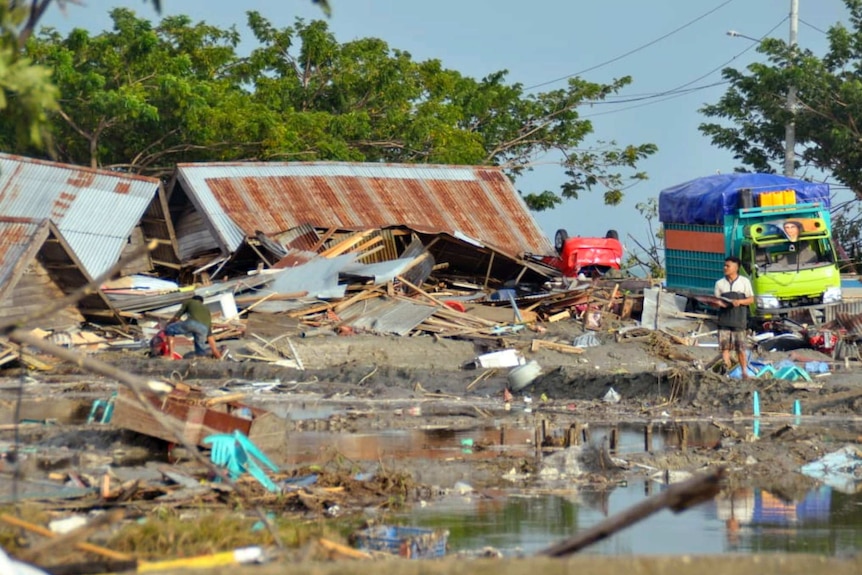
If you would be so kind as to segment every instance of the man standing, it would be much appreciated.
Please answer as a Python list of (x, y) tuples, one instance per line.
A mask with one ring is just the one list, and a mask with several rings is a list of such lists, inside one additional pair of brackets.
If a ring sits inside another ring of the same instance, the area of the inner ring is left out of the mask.
[(725, 259), (724, 266), (724, 276), (715, 283), (714, 294), (716, 298), (720, 298), (721, 306), (718, 315), (718, 327), (719, 345), (725, 365), (729, 369), (731, 365), (731, 350), (735, 350), (741, 370), (743, 379), (748, 379), (748, 374), (746, 352), (746, 333), (748, 318), (748, 306), (754, 302), (753, 290), (749, 279), (739, 275), (740, 259), (734, 256), (730, 256)]
[[(214, 358), (221, 359), (221, 354), (217, 347), (211, 329), (211, 313), (203, 303), (203, 297), (195, 295), (190, 299), (185, 301), (165, 329), (169, 350), (169, 357), (173, 357), (174, 345), (174, 336), (181, 335), (193, 335), (195, 356), (206, 356), (204, 342), (208, 342)], [(185, 321), (178, 321), (184, 316), (188, 316)]]

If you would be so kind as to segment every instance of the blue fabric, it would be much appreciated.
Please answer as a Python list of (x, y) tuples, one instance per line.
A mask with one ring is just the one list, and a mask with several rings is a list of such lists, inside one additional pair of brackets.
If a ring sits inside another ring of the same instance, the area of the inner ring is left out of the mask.
[(206, 350), (205, 346), (209, 330), (205, 325), (194, 320), (186, 320), (184, 321), (176, 322), (168, 325), (165, 329), (165, 333), (169, 336), (186, 335), (193, 335), (195, 353), (198, 355), (206, 355)]
[(751, 189), (755, 197), (762, 192), (786, 190), (795, 190), (798, 203), (811, 203), (818, 202), (826, 208), (830, 207), (829, 184), (807, 182), (774, 174), (740, 173), (715, 175), (696, 179), (661, 191), (659, 197), (659, 221), (666, 223), (712, 225), (723, 225), (725, 215), (733, 214), (739, 206), (739, 189)]

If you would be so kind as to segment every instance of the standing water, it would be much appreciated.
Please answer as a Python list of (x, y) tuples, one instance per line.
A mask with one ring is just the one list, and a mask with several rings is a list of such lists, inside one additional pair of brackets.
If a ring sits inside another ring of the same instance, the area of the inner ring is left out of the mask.
[[(802, 501), (789, 503), (764, 490), (756, 489), (737, 490), (732, 497), (709, 502), (678, 514), (662, 511), (586, 549), (584, 553), (613, 555), (628, 554), (712, 554), (750, 552), (799, 552), (832, 555), (852, 554), (862, 546), (862, 494), (846, 495), (824, 486), (810, 492)], [(490, 546), (508, 555), (520, 554), (531, 555), (552, 544), (593, 526), (609, 515), (621, 512), (666, 487), (657, 483), (641, 483), (619, 487), (608, 493), (581, 492), (571, 498), (557, 495), (519, 496), (489, 499), (472, 494), (415, 508), (401, 518), (410, 525), (449, 529), (450, 551), (477, 550)]]

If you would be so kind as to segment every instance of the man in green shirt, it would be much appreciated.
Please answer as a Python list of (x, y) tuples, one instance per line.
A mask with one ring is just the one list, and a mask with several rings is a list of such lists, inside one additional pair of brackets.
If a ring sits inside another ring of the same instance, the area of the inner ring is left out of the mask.
[[(190, 299), (185, 301), (165, 329), (169, 350), (169, 357), (173, 357), (174, 345), (174, 336), (181, 335), (193, 335), (195, 355), (200, 356), (208, 355), (204, 347), (205, 342), (209, 344), (213, 357), (221, 360), (221, 354), (217, 347), (211, 328), (211, 313), (203, 303), (203, 297), (195, 295)], [(180, 321), (183, 316), (187, 316), (186, 320)]]

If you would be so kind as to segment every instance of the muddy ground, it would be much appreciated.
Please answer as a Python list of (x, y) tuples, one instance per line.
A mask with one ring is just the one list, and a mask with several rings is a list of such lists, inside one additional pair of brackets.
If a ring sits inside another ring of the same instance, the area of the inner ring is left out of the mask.
[[(324, 416), (291, 418), (291, 431), (328, 431), (344, 436), (394, 429), (459, 430), (502, 428), (547, 430), (543, 448), (537, 449), (533, 435), (519, 449), (494, 451), (477, 441), (475, 450), (489, 449), (489, 455), (481, 458), (409, 459), (378, 452), (376, 461), (390, 474), (375, 496), (385, 501), (387, 484), (397, 477), (405, 504), (433, 497), (462, 480), (478, 490), (554, 488), (543, 468), (562, 447), (569, 429), (581, 423), (596, 431), (578, 450), (578, 466), (556, 469), (580, 489), (609, 489), (619, 480), (665, 473), (668, 481), (722, 465), (728, 471), (727, 488), (760, 487), (794, 501), (815, 484), (798, 472), (800, 466), (848, 443), (862, 443), (862, 366), (857, 362), (837, 363), (812, 350), (795, 351), (794, 359), (830, 361), (831, 371), (807, 384), (772, 379), (736, 380), (707, 369), (718, 354), (715, 347), (683, 346), (658, 333), (622, 340), (611, 331), (595, 333), (601, 344), (576, 355), (547, 349), (529, 351), (532, 338), (569, 344), (584, 331), (576, 321), (547, 324), (543, 334), (526, 330), (495, 339), (455, 340), (425, 336), (404, 338), (369, 335), (291, 338), (305, 369), (299, 371), (245, 358), (248, 340), (224, 341), (231, 353), (227, 359), (168, 360), (147, 358), (143, 350), (103, 353), (96, 357), (137, 374), (203, 386), (213, 394), (245, 392), (249, 403), (278, 409), (287, 414), (323, 410)], [(79, 424), (93, 400), (107, 397), (118, 384), (65, 365), (47, 373), (7, 369), (0, 383), (0, 423), (11, 424), (19, 391), (23, 400), (19, 419), (59, 421), (55, 426), (34, 424), (18, 429), (18, 441), (30, 455), (16, 462), (4, 461), (0, 478), (16, 472), (31, 478), (44, 478), (71, 469), (87, 472), (109, 466), (120, 469), (172, 462), (164, 442), (108, 426)], [(478, 354), (514, 346), (542, 367), (542, 376), (506, 401), (507, 368), (490, 371), (468, 368)], [(666, 448), (611, 450), (609, 430), (616, 426), (638, 434), (650, 425), (662, 437)], [(752, 398), (758, 391), (763, 422), (760, 434), (753, 434)], [(339, 499), (342, 512), (374, 502), (364, 490), (362, 500)], [(295, 510), (324, 517), (327, 507), (307, 503)], [(754, 355), (772, 363), (792, 356), (785, 351)], [(319, 450), (320, 464), (340, 459), (337, 449)], [(8, 424), (0, 432), (0, 442), (14, 443), (14, 432)], [(307, 462), (284, 467), (287, 474), (307, 472)], [(601, 400), (612, 387), (621, 397), (617, 404)], [(803, 417), (790, 416), (795, 399), (801, 402)]]
[[(719, 422), (714, 431), (724, 436), (720, 446), (709, 444), (711, 451), (700, 455), (696, 445), (679, 456), (673, 452), (636, 455), (641, 463), (662, 469), (690, 469), (723, 459), (713, 448), (727, 451), (726, 461), (755, 459), (760, 463), (735, 471), (738, 476), (768, 488), (769, 477), (791, 469), (842, 442), (859, 440), (858, 428), (848, 423), (862, 415), (862, 367), (859, 362), (837, 363), (816, 351), (754, 353), (756, 358), (773, 363), (789, 357), (831, 362), (831, 373), (814, 378), (808, 389), (799, 382), (770, 379), (737, 380), (703, 369), (716, 358), (717, 348), (680, 345), (657, 333), (631, 341), (608, 332), (595, 332), (601, 346), (587, 348), (579, 355), (544, 349), (529, 351), (532, 338), (569, 343), (584, 332), (577, 321), (546, 323), (547, 331), (540, 334), (528, 331), (495, 339), (455, 340), (438, 338), (361, 335), (291, 339), (306, 370), (296, 370), (245, 359), (247, 339), (226, 341), (232, 356), (222, 361), (207, 359), (171, 361), (146, 357), (145, 351), (101, 353), (97, 357), (135, 373), (201, 385), (217, 393), (247, 391), (249, 404), (330, 405), (336, 412), (322, 420), (297, 422), (296, 428), (349, 432), (412, 427), (465, 428), (504, 423), (523, 426), (538, 425), (544, 420), (558, 439), (572, 423), (645, 423)], [(65, 366), (51, 373), (25, 373), (24, 396), (37, 402), (40, 397), (101, 397), (116, 384)], [(530, 386), (514, 393), (508, 408), (504, 400), (508, 369), (470, 369), (470, 363), (478, 354), (512, 346), (542, 367), (542, 375)], [(766, 431), (757, 441), (750, 434), (753, 393), (757, 390)], [(795, 400), (801, 401), (805, 425), (773, 438), (768, 434), (795, 422), (789, 417)], [(13, 376), (0, 385), (0, 399), (8, 414), (18, 381)], [(601, 400), (612, 387), (622, 398), (612, 405)], [(410, 407), (420, 407), (421, 417), (406, 416)], [(253, 384), (270, 387), (266, 394), (254, 393)]]

